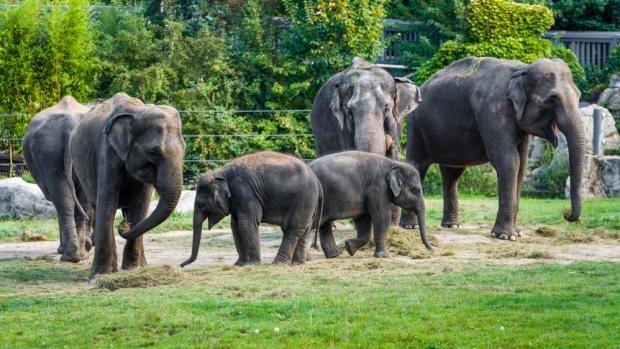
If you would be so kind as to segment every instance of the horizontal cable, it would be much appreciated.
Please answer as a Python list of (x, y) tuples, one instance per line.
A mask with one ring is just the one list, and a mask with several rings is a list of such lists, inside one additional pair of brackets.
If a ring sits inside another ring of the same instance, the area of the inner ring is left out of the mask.
[[(308, 109), (291, 109), (259, 110), (229, 110), (207, 109), (188, 109), (186, 110), (178, 110), (179, 114), (202, 113), (220, 113), (243, 114), (249, 114), (256, 113), (260, 114), (275, 113), (308, 113), (312, 110)], [(0, 117), (31, 117), (37, 114), (23, 113), (0, 113)]]
[[(204, 138), (256, 138), (260, 137), (267, 138), (290, 137), (314, 137), (314, 135), (309, 133), (299, 134), (291, 133), (293, 134), (251, 134), (207, 134), (187, 135), (183, 135), (183, 138), (187, 139)], [(0, 138), (0, 141), (11, 142), (20, 142), (24, 140), (24, 138)]]

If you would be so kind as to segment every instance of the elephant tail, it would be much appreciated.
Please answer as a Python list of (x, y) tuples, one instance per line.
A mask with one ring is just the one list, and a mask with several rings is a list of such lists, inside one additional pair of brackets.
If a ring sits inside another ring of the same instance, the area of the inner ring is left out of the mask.
[(317, 179), (317, 181), (319, 192), (319, 202), (317, 206), (317, 211), (315, 214), (315, 220), (317, 217), (315, 228), (313, 242), (312, 246), (315, 250), (319, 250), (318, 245), (318, 235), (321, 223), (323, 212), (324, 195), (322, 187), (320, 180)]
[(76, 191), (75, 184), (73, 180), (73, 170), (71, 153), (68, 144), (65, 149), (64, 158), (64, 168), (62, 173), (70, 189), (72, 197), (78, 210), (83, 217), (87, 220), (89, 219), (88, 215), (85, 212), (79, 200), (78, 199)]

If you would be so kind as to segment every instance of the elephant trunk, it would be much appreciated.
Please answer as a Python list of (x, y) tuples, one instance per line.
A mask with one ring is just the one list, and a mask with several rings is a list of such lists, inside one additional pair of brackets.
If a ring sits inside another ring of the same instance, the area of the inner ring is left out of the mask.
[(119, 234), (124, 238), (128, 240), (134, 239), (157, 226), (170, 216), (175, 209), (181, 195), (183, 182), (181, 168), (179, 164), (178, 168), (169, 169), (170, 167), (164, 166), (160, 166), (157, 178), (157, 182), (155, 186), (160, 196), (160, 199), (155, 210), (146, 218), (132, 227), (128, 232)]
[(355, 150), (379, 154), (386, 154), (386, 135), (383, 128), (383, 125), (370, 122), (355, 125), (355, 138), (354, 140)]
[(571, 211), (563, 216), (568, 221), (573, 222), (579, 219), (581, 211), (581, 195), (580, 191), (581, 187), (585, 157), (585, 153), (586, 139), (584, 129), (578, 111), (575, 106), (571, 112), (564, 112), (558, 113), (557, 122), (559, 130), (566, 136), (569, 155)]
[(180, 264), (181, 268), (192, 263), (196, 260), (198, 253), (201, 239), (202, 229), (203, 224), (205, 217), (199, 209), (195, 206), (193, 216), (193, 223), (192, 227), (193, 231), (192, 250), (190, 258)]
[(415, 210), (417, 212), (415, 212), (418, 218), (419, 227), (421, 239), (423, 243), (428, 250), (432, 250), (432, 248), (426, 237), (425, 222), (425, 206), (424, 199), (420, 198)]

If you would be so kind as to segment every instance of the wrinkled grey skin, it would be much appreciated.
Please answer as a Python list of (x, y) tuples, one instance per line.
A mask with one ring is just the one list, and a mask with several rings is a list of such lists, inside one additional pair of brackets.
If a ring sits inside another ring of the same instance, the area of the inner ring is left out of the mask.
[[(490, 162), (496, 170), (498, 179), (499, 208), (492, 235), (501, 239), (515, 240), (519, 233), (515, 225), (519, 201), (524, 175), (527, 168), (529, 135), (543, 137), (557, 147), (557, 128), (566, 135), (569, 151), (572, 211), (564, 216), (569, 221), (577, 221), (581, 211), (581, 197), (579, 191), (582, 175), (586, 139), (578, 108), (580, 93), (574, 83), (568, 66), (561, 60), (540, 59), (528, 65), (515, 61), (486, 58), (465, 58), (450, 65), (434, 75), (421, 87), (424, 100), (408, 121), (407, 159), (417, 167), (422, 180), (430, 164), (439, 163), (442, 175), (444, 195), (443, 227), (454, 227), (459, 226), (457, 182), (466, 167)], [(410, 226), (414, 221), (412, 215), (405, 215), (401, 220), (401, 225)]]
[(370, 240), (371, 229), (374, 233), (375, 249), (374, 256), (380, 258), (390, 257), (386, 247), (386, 240), (391, 218), (391, 205), (416, 212), (420, 219), (420, 234), (423, 242), (428, 249), (432, 249), (426, 238), (424, 221), (425, 207), (420, 180), (417, 170), (411, 165), (389, 159), (380, 155), (356, 151), (349, 151), (325, 156), (313, 161), (309, 165), (321, 182), (324, 194), (324, 200), (320, 225), (320, 236), (321, 246), (327, 258), (337, 257), (342, 252), (336, 245), (332, 231), (332, 222), (339, 219), (353, 218), (357, 233), (357, 238), (347, 240), (344, 245), (351, 256)]
[(233, 161), (214, 173), (210, 173), (202, 177), (198, 183), (193, 218), (193, 241), (191, 257), (180, 265), (183, 267), (195, 261), (198, 253), (204, 219), (208, 219), (209, 230), (227, 215), (231, 214), (231, 227), (239, 258), (234, 265), (260, 264), (260, 250), (259, 227), (260, 223), (279, 225), (283, 232), (283, 239), (274, 262), (286, 264), (304, 264), (307, 258), (306, 240), (314, 219), (318, 214), (321, 190), (318, 180), (310, 168), (300, 160), (291, 156), (267, 151), (243, 156)]
[[(419, 88), (407, 78), (394, 78), (385, 70), (367, 62), (363, 58), (356, 57), (348, 68), (331, 77), (321, 88), (315, 97), (312, 107), (311, 124), (315, 139), (316, 151), (318, 156), (349, 150), (355, 150), (385, 155), (396, 160), (400, 160), (401, 147), (400, 142), (404, 117), (416, 109), (422, 98)], [(397, 210), (393, 210), (393, 224), (397, 224)]]
[[(95, 207), (95, 251), (90, 280), (98, 273), (116, 272), (118, 268), (113, 225), (116, 210), (121, 207), (125, 220), (131, 228), (120, 235), (127, 240), (123, 251), (122, 269), (129, 269), (146, 265), (143, 246), (142, 234), (163, 222), (173, 211), (179, 199), (182, 188), (182, 162), (185, 146), (181, 131), (181, 120), (176, 109), (169, 106), (146, 105), (139, 100), (119, 92), (87, 113), (71, 135), (70, 145), (75, 171), (89, 203)], [(154, 212), (146, 217), (154, 187), (161, 198)]]
[(60, 245), (58, 249), (62, 261), (77, 262), (88, 258), (88, 252), (92, 247), (91, 239), (87, 235), (90, 229), (89, 218), (78, 200), (82, 193), (81, 188), (75, 185), (72, 161), (68, 147), (71, 132), (90, 108), (81, 104), (71, 96), (65, 96), (55, 105), (40, 112), (32, 119), (25, 136), (23, 144), (24, 156), (30, 172), (47, 199), (53, 203), (58, 215), (60, 238)]

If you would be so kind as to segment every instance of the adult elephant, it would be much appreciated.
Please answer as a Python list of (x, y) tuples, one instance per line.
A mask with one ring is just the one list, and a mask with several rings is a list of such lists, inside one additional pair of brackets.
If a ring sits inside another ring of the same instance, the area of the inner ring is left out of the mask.
[(71, 96), (65, 96), (55, 105), (40, 112), (32, 119), (25, 136), (23, 144), (24, 156), (30, 172), (46, 198), (53, 203), (57, 213), (60, 236), (60, 245), (58, 249), (62, 261), (77, 262), (88, 258), (88, 252), (91, 247), (90, 237), (85, 235), (90, 229), (89, 218), (79, 202), (78, 197), (81, 193), (81, 188), (75, 186), (74, 176), (69, 148), (69, 140), (71, 133), (85, 114), (91, 108), (81, 104)]
[[(315, 139), (317, 157), (347, 150), (355, 150), (384, 155), (395, 160), (400, 160), (401, 152), (400, 141), (404, 117), (415, 109), (422, 100), (419, 88), (407, 78), (392, 77), (387, 71), (356, 56), (348, 68), (332, 76), (320, 89), (314, 99), (311, 114), (311, 125)], [(398, 210), (394, 207), (392, 215), (392, 224), (396, 226)]]
[[(497, 173), (498, 181), (499, 208), (492, 234), (495, 238), (515, 240), (519, 233), (515, 225), (517, 211), (524, 175), (527, 168), (529, 135), (538, 136), (548, 140), (553, 146), (557, 146), (557, 129), (561, 131), (567, 138), (569, 152), (572, 210), (564, 216), (567, 221), (577, 221), (581, 212), (581, 199), (579, 190), (582, 176), (586, 138), (579, 114), (578, 104), (580, 93), (575, 85), (570, 71), (566, 63), (558, 59), (540, 59), (529, 65), (518, 61), (487, 58), (465, 58), (450, 65), (434, 75), (421, 87), (425, 99), (408, 122), (407, 157), (418, 168), (422, 179), (431, 163), (438, 163), (442, 174), (444, 203), (442, 227), (458, 227), (458, 205), (457, 182), (466, 167), (491, 162)], [(400, 223), (406, 226), (413, 224), (414, 214), (404, 216)]]
[(407, 78), (393, 78), (387, 71), (356, 56), (348, 68), (331, 77), (320, 89), (313, 102), (311, 117), (311, 124), (315, 139), (317, 156), (348, 150), (356, 150), (385, 155), (397, 160), (400, 156), (399, 142), (401, 134), (404, 116), (414, 110), (421, 101), (419, 88)]
[[(91, 281), (97, 273), (117, 272), (117, 258), (113, 226), (117, 208), (122, 208), (125, 219), (131, 230), (120, 234), (127, 239), (123, 252), (122, 269), (130, 269), (146, 264), (143, 247), (142, 234), (163, 222), (173, 211), (179, 199), (182, 188), (182, 162), (185, 146), (181, 131), (181, 120), (177, 111), (174, 107), (148, 105), (123, 93), (118, 93), (87, 113), (71, 135), (70, 146), (75, 171), (89, 203), (95, 206), (95, 253), (91, 274)], [(154, 186), (161, 198), (154, 212), (146, 217)]]

